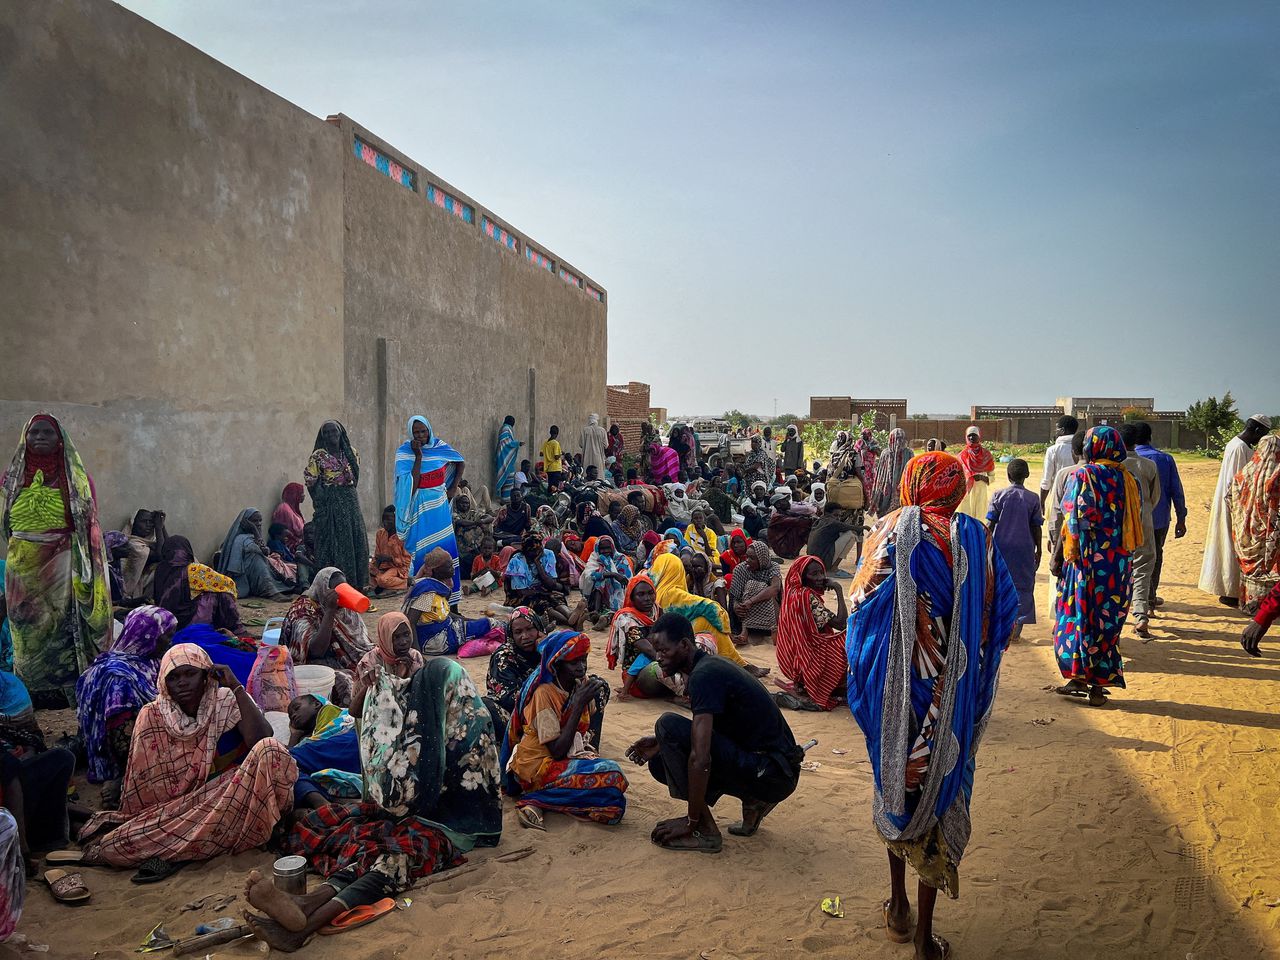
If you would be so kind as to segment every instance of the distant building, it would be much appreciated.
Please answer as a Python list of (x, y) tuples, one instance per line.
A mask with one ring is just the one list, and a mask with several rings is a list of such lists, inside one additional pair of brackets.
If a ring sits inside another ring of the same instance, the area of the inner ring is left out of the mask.
[(850, 421), (871, 412), (876, 413), (875, 424), (877, 429), (888, 429), (893, 423), (907, 419), (907, 399), (863, 399), (844, 396), (828, 396), (822, 397), (810, 396), (809, 420), (830, 421)]
[(1136, 408), (1148, 412), (1154, 411), (1155, 403), (1154, 398), (1096, 397), (1059, 397), (1057, 402), (1063, 411), (1081, 419), (1089, 419), (1119, 417), (1128, 409)]

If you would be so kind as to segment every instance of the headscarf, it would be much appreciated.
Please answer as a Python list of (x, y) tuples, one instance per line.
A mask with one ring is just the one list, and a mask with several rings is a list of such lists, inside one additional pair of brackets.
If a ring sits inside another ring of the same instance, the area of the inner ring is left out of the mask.
[[(626, 555), (619, 550), (612, 537), (602, 536), (597, 538), (593, 549), (580, 575), (580, 579), (589, 581), (592, 575), (599, 570), (608, 573), (619, 573), (631, 578), (632, 574), (631, 564), (627, 560)], [(611, 556), (605, 556), (601, 551), (601, 547), (606, 543), (613, 547), (613, 552)], [(608, 582), (616, 586), (616, 581)]]
[(901, 477), (906, 464), (911, 457), (911, 451), (906, 432), (901, 428), (896, 428), (890, 432), (887, 447), (878, 459), (870, 496), (870, 504), (877, 514), (883, 515), (898, 506), (896, 495), (901, 482)]
[(679, 549), (689, 549), (690, 546), (683, 533), (677, 527), (671, 527), (664, 532), (663, 539), (673, 540)]
[[(76, 651), (78, 672), (82, 673), (100, 647), (108, 632), (111, 615), (111, 596), (107, 572), (109, 564), (98, 516), (98, 508), (93, 484), (73, 443), (56, 419), (46, 414), (37, 414), (24, 427), (10, 465), (0, 482), (4, 495), (2, 534), (7, 539), (13, 535), (12, 511), (19, 494), (33, 481), (37, 471), (41, 472), (46, 483), (56, 476), (62, 495), (65, 522), (71, 531), (73, 595), (77, 615), (68, 618), (70, 644)], [(27, 433), (38, 419), (52, 424), (60, 439), (60, 447), (52, 454), (41, 457), (27, 450)], [(44, 473), (46, 466), (54, 473)]]
[(654, 589), (654, 584), (649, 575), (642, 573), (631, 578), (626, 586), (622, 605), (612, 618), (610, 635), (606, 652), (606, 658), (609, 669), (615, 669), (622, 652), (623, 635), (630, 621), (643, 627), (650, 627), (662, 611), (655, 598), (653, 611), (647, 615), (634, 604), (633, 595), (635, 588), (642, 583)]
[(628, 503), (622, 507), (617, 523), (625, 535), (633, 541), (640, 541), (645, 533), (641, 512), (635, 505)]
[[(729, 634), (729, 618), (723, 607), (713, 600), (697, 596), (688, 590), (684, 566), (678, 555), (669, 552), (659, 555), (654, 561), (649, 575), (655, 587), (657, 604), (665, 613), (678, 613), (693, 625), (695, 632), (710, 632), (716, 636), (718, 646)], [(704, 621), (705, 629), (699, 627), (699, 621)]]
[(216, 571), (233, 577), (244, 572), (244, 555), (247, 539), (261, 543), (258, 533), (249, 518), (256, 513), (261, 513), (255, 508), (250, 507), (242, 509), (224, 537)]
[(318, 431), (312, 451), (326, 449), (322, 441), (323, 427), (330, 422), (338, 426), (340, 435), (339, 444), (339, 452), (347, 461), (351, 471), (353, 487), (358, 484), (360, 469), (359, 459), (350, 441), (345, 426), (339, 421), (335, 419), (325, 420)]
[(536, 511), (534, 521), (534, 530), (542, 534), (544, 540), (554, 536), (559, 536), (561, 530), (559, 517), (554, 508), (547, 504), (542, 504)]
[[(325, 741), (356, 729), (357, 723), (348, 710), (331, 703), (328, 698), (317, 694), (306, 694), (319, 703), (321, 708), (317, 713), (312, 730), (307, 739), (314, 741)], [(327, 774), (338, 771), (327, 770), (321, 772)], [(354, 779), (359, 780), (358, 774)], [(313, 778), (317, 775), (312, 773)]]
[[(378, 620), (376, 626), (376, 646), (362, 657), (355, 671), (356, 677), (366, 684), (371, 684), (381, 669), (394, 670), (403, 660), (396, 654), (393, 641), (394, 635), (399, 626), (403, 625), (408, 628), (412, 640), (414, 632), (409, 620), (403, 612), (395, 611), (383, 614)], [(412, 641), (409, 650), (403, 659), (408, 661), (410, 674), (422, 668), (425, 662), (422, 654)]]
[(966, 480), (964, 468), (956, 457), (944, 452), (934, 452), (911, 458), (904, 470), (899, 489), (899, 498), (903, 507), (912, 506), (919, 508), (921, 522), (938, 547), (949, 557), (950, 531), (951, 518), (964, 498), (966, 490)]
[(976, 445), (971, 445), (968, 441), (968, 432), (966, 436), (966, 441), (958, 457), (965, 470), (967, 487), (972, 487), (974, 474), (985, 474), (989, 477), (995, 466), (994, 458), (991, 452), (981, 444), (981, 433), (976, 432), (980, 442)]
[(1251, 459), (1233, 480), (1231, 509), (1232, 535), (1243, 575), (1250, 578), (1274, 581), (1280, 573), (1280, 457), (1280, 436), (1269, 434), (1261, 439)]
[(422, 447), (421, 456), (420, 473), (428, 473), (439, 469), (450, 463), (464, 463), (463, 456), (437, 436), (426, 416), (414, 415), (409, 418), (407, 425), (408, 438), (398, 446), (395, 457), (395, 476), (412, 475), (415, 456), (412, 446), (413, 438), (413, 426), (416, 421), (425, 425), (432, 439)]
[(121, 773), (107, 741), (113, 720), (126, 714), (131, 714), (156, 698), (157, 663), (155, 655), (160, 638), (177, 627), (177, 619), (170, 611), (154, 605), (143, 605), (132, 610), (126, 618), (121, 633), (77, 681), (77, 714), (80, 730), (85, 735), (91, 782), (99, 783), (119, 777)]
[[(539, 668), (528, 678), (518, 696), (505, 733), (500, 760), (500, 770), (507, 770), (509, 760), (522, 736), (526, 722), (524, 713), (534, 691), (543, 684), (556, 682), (555, 668), (559, 663), (586, 658), (590, 649), (590, 639), (584, 634), (568, 629), (561, 629), (550, 633), (539, 643), (540, 661)], [(579, 723), (579, 733), (585, 733), (589, 727), (587, 713), (585, 709)]]
[[(1074, 479), (1081, 491), (1088, 490), (1095, 501), (1100, 502), (1100, 471), (1118, 470), (1123, 478), (1124, 497), (1120, 549), (1130, 554), (1144, 543), (1141, 515), (1141, 497), (1136, 479), (1121, 465), (1128, 455), (1119, 432), (1108, 425), (1092, 427), (1086, 434), (1084, 444), (1084, 462), (1077, 465), (1069, 480)], [(1079, 560), (1081, 525), (1076, 511), (1065, 512), (1061, 534), (1065, 561)]]
[(869, 428), (862, 428), (860, 437), (853, 445), (853, 450), (861, 459), (863, 477), (869, 481), (874, 475), (879, 451), (874, 439), (874, 431)]
[(180, 643), (171, 647), (161, 660), (158, 672), (157, 699), (141, 708), (136, 719), (132, 747), (121, 796), (120, 815), (133, 816), (149, 808), (189, 794), (207, 782), (214, 760), (219, 738), (240, 720), (241, 716), (234, 694), (230, 689), (207, 682), (195, 716), (188, 716), (172, 697), (167, 684), (168, 675), (178, 667), (189, 666), (208, 672), (213, 665), (209, 655), (196, 644)]

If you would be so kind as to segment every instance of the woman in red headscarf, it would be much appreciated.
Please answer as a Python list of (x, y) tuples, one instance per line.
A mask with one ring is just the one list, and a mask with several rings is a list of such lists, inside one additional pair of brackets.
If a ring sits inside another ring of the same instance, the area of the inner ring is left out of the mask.
[(305, 522), (300, 511), (305, 495), (304, 485), (298, 482), (292, 482), (285, 485), (282, 491), (280, 504), (276, 508), (271, 518), (273, 524), (280, 524), (285, 527), (284, 543), (291, 550), (296, 550), (301, 543)]
[(14, 669), (26, 684), (37, 706), (62, 707), (75, 704), (75, 683), (108, 640), (111, 609), (106, 555), (93, 485), (76, 450), (55, 418), (40, 413), (27, 424), (3, 482), (3, 534), (8, 542), (5, 591), (14, 650)]
[[(796, 684), (790, 700), (786, 694), (774, 695), (779, 705), (792, 708), (830, 710), (842, 702), (848, 665), (845, 650), (845, 629), (847, 614), (843, 593), (837, 583), (827, 578), (825, 568), (819, 558), (805, 555), (799, 558), (789, 569), (783, 587), (783, 596), (776, 638), (776, 650), (780, 671)], [(823, 595), (828, 590), (834, 591), (838, 608), (833, 612), (823, 604)]]

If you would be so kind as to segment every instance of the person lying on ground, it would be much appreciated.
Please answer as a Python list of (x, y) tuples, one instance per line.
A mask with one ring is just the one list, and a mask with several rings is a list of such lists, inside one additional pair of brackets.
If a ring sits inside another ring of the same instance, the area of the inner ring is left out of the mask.
[(289, 750), (298, 766), (299, 775), (294, 785), (294, 809), (316, 808), (338, 799), (359, 799), (362, 793), (362, 771), (356, 719), (346, 710), (317, 695), (306, 694), (292, 699), (288, 708), (290, 741)]
[(686, 676), (693, 719), (666, 712), (656, 722), (654, 736), (641, 738), (629, 747), (627, 757), (639, 765), (647, 764), (652, 777), (667, 786), (671, 796), (688, 802), (686, 815), (659, 822), (651, 833), (651, 841), (667, 849), (718, 853), (724, 843), (711, 808), (726, 794), (742, 800), (742, 820), (728, 828), (736, 836), (752, 836), (772, 809), (796, 790), (803, 754), (780, 711), (757, 680), (721, 656), (709, 656), (697, 647), (692, 627), (683, 617), (667, 613), (655, 622), (649, 635), (665, 674)]

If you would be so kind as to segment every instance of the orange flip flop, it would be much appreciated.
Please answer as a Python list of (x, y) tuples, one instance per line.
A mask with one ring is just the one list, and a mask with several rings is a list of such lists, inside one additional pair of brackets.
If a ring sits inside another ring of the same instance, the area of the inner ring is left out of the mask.
[(320, 929), (319, 934), (324, 935), (334, 935), (366, 925), (396, 909), (396, 900), (391, 898), (385, 898), (373, 904), (357, 906), (339, 915), (328, 925)]

